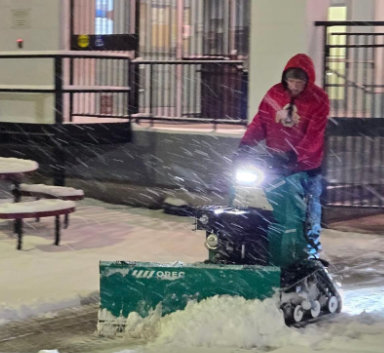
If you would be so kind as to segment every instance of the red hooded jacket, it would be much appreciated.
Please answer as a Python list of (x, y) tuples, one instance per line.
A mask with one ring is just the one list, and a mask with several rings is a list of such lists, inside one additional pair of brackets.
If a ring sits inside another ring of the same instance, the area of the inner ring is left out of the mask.
[(312, 60), (306, 54), (297, 54), (290, 59), (286, 65), (283, 72), (283, 77), (286, 70), (290, 68), (300, 68), (304, 70), (309, 78), (305, 89), (294, 100), (294, 104), (292, 118), (288, 123), (284, 118), (286, 116), (288, 106), (291, 100), (290, 94), (283, 83), (277, 84), (270, 88), (260, 103), (259, 109), (244, 135), (241, 141), (241, 145), (256, 146), (260, 141), (265, 140), (267, 146), (273, 151), (283, 152), (294, 151), (297, 156), (297, 166), (295, 171), (303, 171), (317, 168), (322, 164), (324, 145), (324, 135), (326, 127), (329, 110), (329, 100), (327, 94), (319, 87), (315, 85), (315, 72)]

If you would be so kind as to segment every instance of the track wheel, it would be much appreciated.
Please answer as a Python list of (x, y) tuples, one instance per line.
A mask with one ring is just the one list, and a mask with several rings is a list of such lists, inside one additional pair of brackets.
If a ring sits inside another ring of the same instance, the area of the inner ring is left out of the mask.
[(281, 308), (283, 312), (285, 321), (288, 324), (292, 322), (292, 318), (293, 312), (292, 305), (288, 303), (285, 303)]
[(293, 320), (296, 324), (297, 323), (301, 322), (304, 316), (304, 311), (301, 305), (296, 305), (293, 311), (293, 316), (292, 314)]
[(321, 306), (319, 301), (315, 300), (312, 304), (311, 310), (310, 311), (312, 318), (317, 318), (320, 314), (321, 310)]
[(335, 313), (337, 311), (339, 303), (338, 304), (338, 300), (336, 296), (332, 296), (328, 299), (327, 304), (327, 306), (326, 306), (329, 313)]

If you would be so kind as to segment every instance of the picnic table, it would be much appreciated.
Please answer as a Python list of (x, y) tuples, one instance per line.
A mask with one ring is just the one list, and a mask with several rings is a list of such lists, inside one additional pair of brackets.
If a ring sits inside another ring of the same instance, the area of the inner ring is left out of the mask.
[(15, 202), (19, 202), (21, 197), (20, 190), (20, 184), (24, 176), (37, 170), (39, 166), (37, 162), (32, 160), (22, 159), (9, 157), (0, 157), (0, 180), (7, 180), (13, 183), (13, 193)]
[[(60, 215), (65, 215), (65, 227), (68, 227), (68, 214), (75, 211), (75, 204), (72, 200), (81, 200), (84, 196), (83, 191), (67, 187), (53, 186), (41, 184), (30, 185), (20, 183), (26, 174), (31, 173), (38, 169), (38, 163), (32, 160), (28, 160), (15, 158), (8, 158), (0, 157), (0, 179), (12, 181), (13, 185), (14, 202), (4, 203), (0, 204), (0, 219), (14, 219), (14, 232), (18, 235), (17, 248), (20, 251), (22, 247), (23, 225), (23, 218), (35, 218), (55, 216), (55, 239), (54, 244), (59, 246), (60, 240)], [(37, 200), (33, 201), (21, 202), (21, 196), (34, 196)]]

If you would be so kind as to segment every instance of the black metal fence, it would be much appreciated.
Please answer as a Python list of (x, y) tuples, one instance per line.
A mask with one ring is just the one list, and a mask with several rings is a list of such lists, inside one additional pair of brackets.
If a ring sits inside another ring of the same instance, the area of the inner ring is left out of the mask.
[(129, 118), (134, 105), (134, 99), (131, 87), (132, 68), (131, 60), (125, 55), (112, 54), (112, 55), (103, 54), (92, 58), (87, 56), (74, 57), (69, 60), (70, 84), (71, 90), (65, 89), (65, 93), (69, 93), (69, 112), (70, 122), (75, 116), (92, 117), (117, 118)]
[[(55, 108), (54, 123), (71, 122), (77, 117), (122, 118), (139, 120), (144, 119), (154, 120), (238, 124), (246, 124), (247, 90), (247, 77), (241, 60), (171, 60), (167, 61), (139, 60), (131, 61), (127, 54), (88, 52), (57, 52), (55, 53), (39, 53), (1, 54), (0, 59), (19, 59), (21, 67), (25, 61), (49, 60), (53, 62), (53, 71), (48, 74), (51, 78), (51, 86), (36, 84), (30, 86), (10, 84), (0, 87), (0, 92), (27, 93), (32, 95), (37, 93), (54, 94)], [(14, 64), (15, 78), (19, 67)]]
[(331, 117), (384, 118), (384, 21), (369, 22), (355, 21), (334, 21), (332, 22), (316, 22), (316, 26), (323, 26), (324, 32), (324, 86), (331, 100)]
[[(25, 144), (27, 149), (31, 149), (39, 161), (42, 155), (49, 159), (49, 166), (53, 173), (55, 185), (65, 185), (65, 166), (68, 147), (77, 144), (92, 145), (91, 151), (95, 145), (117, 142), (126, 142), (130, 140), (130, 125), (128, 121), (121, 124), (64, 124), (73, 119), (75, 115), (130, 118), (129, 112), (131, 91), (127, 83), (129, 75), (121, 77), (121, 72), (130, 70), (130, 59), (125, 54), (101, 53), (89, 52), (85, 53), (73, 52), (37, 52), (35, 53), (0, 53), (0, 61), (6, 73), (0, 86), (2, 108), (9, 109), (15, 116), (6, 123), (8, 117), (2, 110), (3, 117), (0, 131), (3, 143)], [(103, 112), (106, 108), (104, 97), (111, 97), (108, 110)], [(37, 111), (35, 120), (31, 121), (33, 114), (26, 107)], [(54, 105), (44, 106), (44, 102), (49, 101), (51, 97)], [(31, 75), (31, 68), (38, 73)], [(43, 160), (43, 164), (48, 162)]]
[(324, 33), (324, 86), (330, 98), (331, 106), (331, 114), (326, 137), (327, 154), (325, 161), (325, 177), (327, 185), (324, 201), (327, 206), (370, 208), (384, 208), (384, 22), (338, 21), (336, 22), (316, 22), (316, 26), (322, 26)]
[(325, 200), (326, 205), (331, 206), (353, 207), (364, 208), (384, 208), (384, 119), (360, 119), (341, 118), (337, 119), (332, 119), (329, 124), (326, 144), (327, 152), (324, 165), (325, 168), (324, 173), (326, 178), (327, 186)]
[(142, 60), (124, 60), (105, 57), (91, 58), (85, 57), (70, 59), (70, 72), (72, 90), (70, 94), (69, 105), (69, 114), (71, 122), (74, 116), (109, 117), (120, 118), (133, 118), (137, 121), (144, 120), (182, 121), (189, 122), (239, 124), (247, 124), (247, 88), (248, 82), (247, 73), (241, 60), (170, 60), (166, 61)]

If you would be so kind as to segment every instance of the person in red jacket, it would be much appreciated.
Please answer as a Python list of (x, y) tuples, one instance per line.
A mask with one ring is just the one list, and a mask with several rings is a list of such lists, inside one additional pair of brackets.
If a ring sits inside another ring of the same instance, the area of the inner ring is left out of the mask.
[(270, 88), (262, 100), (257, 113), (248, 127), (240, 143), (239, 149), (240, 153), (250, 147), (258, 145), (261, 141), (265, 141), (266, 149), (280, 168), (282, 174), (286, 176), (296, 173), (305, 173), (306, 177), (302, 184), (307, 200), (307, 219), (308, 253), (317, 254), (321, 247), (319, 239), (320, 234), (321, 208), (320, 201), (321, 189), (321, 167), (324, 151), (324, 137), (329, 109), (329, 99), (323, 89), (315, 85), (315, 74), (314, 65), (310, 57), (305, 54), (297, 54), (288, 61), (283, 71), (281, 82)]

